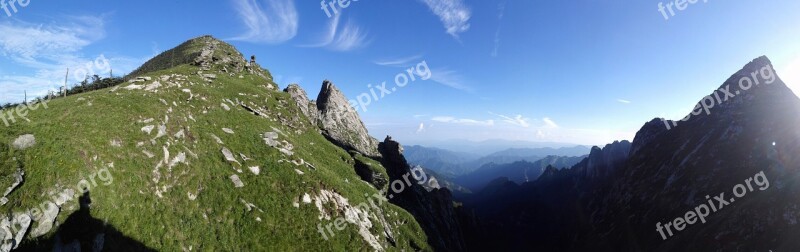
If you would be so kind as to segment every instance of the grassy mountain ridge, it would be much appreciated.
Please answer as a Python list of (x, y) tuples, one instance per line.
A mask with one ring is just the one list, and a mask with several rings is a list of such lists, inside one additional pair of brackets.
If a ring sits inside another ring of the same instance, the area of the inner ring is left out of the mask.
[[(278, 91), (268, 72), (257, 66), (249, 66), (234, 47), (204, 35), (152, 59), (126, 79), (132, 80), (115, 88), (90, 92), (49, 101), (49, 108), (32, 111), (27, 117), (31, 122), (22, 121), (0, 130), (0, 138), (6, 146), (23, 134), (34, 134), (37, 144), (27, 149), (3, 148), (1, 174), (6, 175), (20, 168), (25, 171), (24, 182), (8, 196), (9, 202), (0, 208), (9, 217), (36, 207), (50, 199), (49, 195), (69, 187), (107, 167), (113, 177), (112, 183), (91, 187), (90, 216), (105, 224), (97, 230), (85, 230), (87, 234), (110, 234), (113, 228), (122, 235), (106, 235), (106, 249), (125, 249), (135, 241), (148, 248), (159, 250), (365, 250), (430, 250), (420, 226), (408, 212), (383, 200), (368, 211), (355, 211), (357, 205), (371, 202), (381, 192), (361, 180), (354, 170), (355, 160), (344, 150), (330, 143), (302, 114), (288, 94)], [(73, 199), (61, 206), (55, 227), (38, 239), (26, 235), (21, 248), (39, 250), (58, 245), (58, 223), (63, 223), (80, 208), (79, 200)], [(343, 230), (334, 229), (324, 237), (319, 229), (354, 211)], [(40, 218), (31, 224), (31, 230), (49, 221)], [(92, 241), (79, 240), (84, 249), (92, 248)], [(343, 201), (330, 201), (330, 195), (347, 199)], [(244, 185), (238, 188), (233, 175)], [(370, 243), (368, 237), (375, 238), (378, 243)], [(393, 231), (390, 240), (387, 229)]]

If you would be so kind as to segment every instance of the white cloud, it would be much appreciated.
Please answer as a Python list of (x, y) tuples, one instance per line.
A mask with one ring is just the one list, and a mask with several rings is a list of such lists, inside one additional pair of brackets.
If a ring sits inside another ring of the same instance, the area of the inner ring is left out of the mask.
[(413, 55), (415, 56), (404, 57), (406, 58), (391, 59), (375, 61), (373, 63), (377, 65), (383, 66), (398, 67), (407, 67), (413, 65), (410, 63), (417, 61), (422, 58), (422, 55)]
[(17, 20), (13, 22), (0, 22), (0, 55), (4, 59), (0, 66), (7, 71), (13, 67), (13, 75), (6, 72), (0, 71), (0, 102), (22, 102), (25, 91), (29, 99), (45, 95), (50, 90), (58, 90), (64, 83), (66, 69), (70, 68), (69, 84), (77, 82), (75, 73), (96, 74), (103, 76), (107, 74), (108, 69), (113, 69), (117, 76), (138, 66), (145, 59), (138, 59), (108, 54), (103, 55), (108, 64), (98, 60), (102, 54), (89, 57), (84, 56), (81, 52), (85, 47), (89, 46), (105, 37), (105, 15), (97, 17), (89, 16), (68, 17), (60, 18), (57, 24), (33, 24)]
[(95, 41), (101, 39), (105, 36), (103, 19), (94, 17), (76, 17), (56, 25), (42, 25), (19, 22), (13, 24), (9, 22), (0, 24), (0, 34), (4, 34), (0, 38), (0, 54), (30, 67), (45, 67), (49, 65), (39, 60), (62, 61), (72, 56), (72, 54)]
[(431, 120), (439, 122), (447, 123), (451, 123), (465, 125), (490, 126), (494, 126), (495, 123), (494, 120), (487, 120), (483, 121), (471, 119), (463, 119), (447, 116), (436, 116), (438, 117), (433, 117)]
[(232, 39), (257, 43), (266, 43), (275, 44), (287, 41), (295, 37), (299, 26), (299, 16), (295, 8), (294, 0), (234, 0), (234, 7), (241, 19), (248, 28), (247, 32), (239, 36)]
[(615, 101), (626, 104), (630, 104), (632, 102), (627, 100), (622, 99), (618, 99)]
[(559, 128), (559, 126), (551, 119), (547, 117), (546, 117), (542, 119), (546, 126), (546, 127), (551, 128)]
[(530, 126), (530, 119), (526, 118), (521, 115), (516, 115), (515, 117), (511, 117), (490, 112), (489, 111), (490, 114), (503, 118), (503, 121), (507, 123), (525, 128), (531, 127)]
[(435, 69), (431, 71), (432, 75), (431, 76), (431, 80), (437, 83), (456, 89), (469, 92), (475, 92), (472, 88), (464, 84), (464, 79), (460, 74), (455, 71), (450, 70), (446, 69)]
[(470, 27), (469, 20), (471, 17), (471, 10), (465, 5), (463, 0), (420, 0), (425, 3), (434, 14), (438, 16), (446, 28), (446, 32), (455, 38), (459, 40), (459, 34), (468, 31)]
[(322, 37), (319, 42), (309, 45), (301, 45), (301, 47), (323, 47), (335, 51), (349, 51), (363, 47), (369, 44), (366, 33), (361, 28), (350, 21), (342, 25), (341, 22), (341, 14), (337, 13), (334, 17), (330, 19), (326, 33)]
[(425, 127), (424, 123), (420, 123), (416, 132), (417, 133), (421, 133), (425, 131)]

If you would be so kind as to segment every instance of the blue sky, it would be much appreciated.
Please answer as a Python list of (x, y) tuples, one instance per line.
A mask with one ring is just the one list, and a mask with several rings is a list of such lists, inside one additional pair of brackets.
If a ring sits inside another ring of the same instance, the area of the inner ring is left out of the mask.
[[(151, 57), (193, 37), (209, 34), (233, 44), (246, 55), (256, 55), (260, 64), (272, 72), (278, 84), (299, 83), (314, 99), (324, 79), (331, 79), (350, 99), (365, 98), (383, 82), (394, 88), (396, 76), (424, 61), (430, 74), (424, 81), (421, 74), (404, 86), (359, 110), (371, 133), (380, 139), (387, 134), (408, 144), (450, 139), (488, 140), (493, 139), (558, 142), (597, 145), (624, 139), (631, 140), (641, 125), (654, 117), (681, 118), (701, 99), (749, 61), (764, 54), (770, 57), (781, 78), (797, 91), (800, 86), (800, 28), (800, 1), (789, 0), (700, 1), (666, 19), (658, 10), (659, 0), (630, 1), (426, 0), (398, 1), (359, 0), (328, 18), (319, 1), (262, 0), (88, 2), (31, 0), (9, 16), (0, 8), (0, 102), (21, 102), (24, 89), (30, 94), (42, 94), (63, 82), (66, 68), (105, 72), (105, 68), (89, 63), (105, 57), (116, 74), (127, 73)], [(78, 82), (72, 75), (69, 82)]]

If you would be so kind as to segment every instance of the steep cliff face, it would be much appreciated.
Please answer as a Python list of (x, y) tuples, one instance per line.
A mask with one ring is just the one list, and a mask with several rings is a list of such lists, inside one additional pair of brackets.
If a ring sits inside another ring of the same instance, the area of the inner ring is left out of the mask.
[(669, 130), (666, 127), (663, 119), (656, 118), (647, 123), (639, 130), (635, 136), (631, 146), (630, 155), (636, 155), (640, 149), (654, 141), (658, 135)]
[(720, 88), (701, 100), (689, 116), (680, 121), (652, 120), (643, 126), (632, 143), (618, 142), (604, 148), (594, 148), (589, 157), (569, 170), (548, 169), (538, 181), (524, 184), (517, 190), (487, 195), (469, 202), (490, 225), (485, 226), (497, 241), (489, 247), (567, 251), (792, 251), (800, 249), (800, 242), (793, 236), (800, 231), (798, 214), (800, 191), (797, 173), (800, 166), (800, 145), (800, 101), (777, 76), (769, 60), (761, 56), (730, 77)]
[(360, 152), (365, 155), (375, 157), (381, 155), (377, 150), (377, 140), (370, 136), (366, 128), (355, 109), (351, 107), (348, 100), (331, 81), (324, 81), (316, 102), (317, 107), (319, 114), (320, 127), (325, 135), (339, 145), (347, 149), (352, 149)]
[[(388, 137), (378, 147), (383, 156), (382, 163), (386, 169), (392, 182), (388, 198), (393, 203), (410, 212), (417, 220), (428, 235), (428, 243), (438, 251), (462, 251), (466, 250), (462, 224), (464, 214), (454, 206), (451, 192), (447, 189), (434, 189), (428, 193), (421, 184), (427, 183), (428, 175), (420, 175), (421, 168), (411, 168), (403, 155), (403, 148), (399, 143)], [(408, 180), (409, 175), (418, 182), (408, 184), (404, 181)], [(406, 183), (402, 190), (398, 190), (401, 183)]]
[[(595, 242), (607, 244), (609, 250), (675, 251), (680, 250), (724, 251), (735, 250), (797, 250), (800, 245), (791, 235), (800, 231), (796, 219), (800, 187), (796, 182), (796, 173), (800, 163), (800, 158), (790, 153), (800, 153), (800, 101), (776, 75), (769, 60), (764, 56), (751, 62), (731, 77), (716, 91), (700, 101), (696, 110), (683, 121), (661, 122), (660, 127), (654, 122), (648, 123), (636, 137), (634, 153), (618, 175), (603, 203), (597, 205), (598, 211), (604, 213), (594, 216), (595, 233), (586, 233)], [(709, 205), (709, 199), (720, 210), (709, 213), (704, 222), (686, 226), (683, 230), (657, 231), (657, 223), (664, 225), (702, 205)], [(748, 185), (744, 197), (735, 196), (734, 189), (739, 184)], [(760, 172), (764, 172), (760, 179), (770, 185), (757, 186), (755, 182)], [(707, 111), (701, 111), (710, 104), (715, 105)]]
[(586, 176), (590, 179), (604, 179), (610, 176), (614, 173), (616, 168), (621, 167), (627, 159), (629, 153), (631, 148), (631, 143), (627, 141), (615, 141), (614, 143), (606, 145), (603, 149), (596, 147), (593, 148), (587, 160), (588, 161), (585, 168), (586, 172)]

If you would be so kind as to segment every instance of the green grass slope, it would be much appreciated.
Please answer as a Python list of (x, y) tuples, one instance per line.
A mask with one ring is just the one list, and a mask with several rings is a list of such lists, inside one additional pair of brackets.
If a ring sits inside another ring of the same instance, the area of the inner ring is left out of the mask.
[[(31, 111), (24, 120), (0, 129), (0, 172), (3, 189), (13, 182), (7, 178), (21, 167), (25, 172), (24, 182), (7, 197), (10, 202), (0, 207), (5, 216), (26, 212), (48, 201), (66, 189), (73, 188), (82, 180), (89, 180), (91, 203), (87, 213), (103, 224), (101, 230), (75, 231), (83, 235), (96, 231), (106, 233), (105, 248), (109, 250), (130, 248), (134, 242), (151, 249), (170, 251), (320, 251), (429, 250), (424, 232), (407, 211), (373, 196), (382, 194), (369, 184), (361, 180), (354, 170), (355, 160), (345, 151), (326, 140), (302, 114), (288, 95), (276, 90), (277, 85), (262, 73), (244, 70), (239, 72), (221, 62), (203, 71), (191, 62), (200, 49), (216, 39), (201, 37), (171, 52), (179, 52), (183, 61), (169, 61), (170, 69), (162, 64), (150, 64), (129, 79), (149, 77), (149, 81), (126, 83), (112, 89), (99, 90), (49, 101), (48, 108)], [(69, 230), (61, 227), (80, 208), (77, 193), (61, 209), (54, 228), (41, 237), (33, 238), (28, 231), (21, 248), (48, 249), (53, 246), (58, 228), (63, 230), (60, 239), (66, 244)], [(339, 216), (348, 220), (343, 230), (332, 229), (334, 235), (326, 240), (317, 228), (334, 222)], [(18, 136), (33, 133), (37, 143), (27, 150), (16, 150), (10, 145)], [(230, 56), (242, 62), (241, 54), (225, 44), (214, 51), (214, 59)], [(269, 146), (263, 137), (277, 133), (278, 148)], [(355, 206), (364, 203), (378, 205), (360, 212)], [(235, 161), (227, 161), (222, 149), (229, 149)], [(237, 188), (231, 178), (237, 176), (245, 186)], [(342, 196), (346, 201), (331, 200), (327, 193)], [(375, 236), (379, 247), (371, 245), (366, 237)], [(290, 156), (278, 149), (292, 145)], [(103, 168), (114, 178), (101, 179)], [(355, 222), (372, 224), (365, 229), (358, 226)], [(35, 229), (43, 221), (35, 221), (29, 230)], [(382, 170), (378, 162), (369, 163)], [(258, 167), (258, 174), (252, 171), (251, 167)]]

